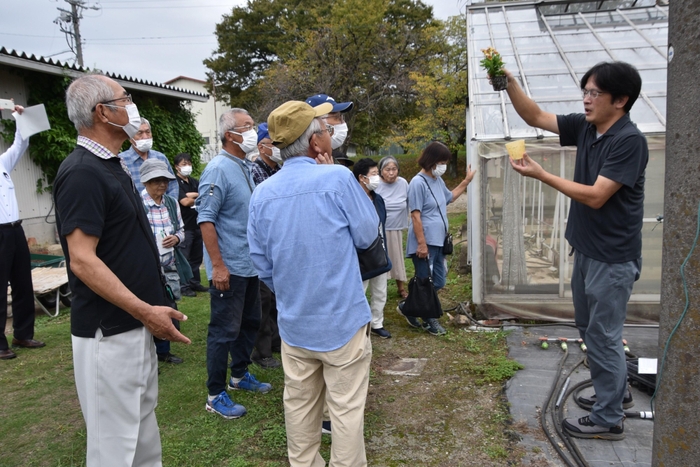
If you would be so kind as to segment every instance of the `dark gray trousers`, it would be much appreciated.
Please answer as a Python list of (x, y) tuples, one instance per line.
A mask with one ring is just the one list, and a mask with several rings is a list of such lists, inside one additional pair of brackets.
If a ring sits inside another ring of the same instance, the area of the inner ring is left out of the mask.
[(590, 417), (592, 422), (599, 426), (610, 427), (619, 425), (623, 417), (622, 403), (627, 386), (627, 369), (622, 340), (623, 327), (626, 317), (627, 303), (630, 297), (634, 282), (639, 279), (641, 268), (641, 259), (623, 263), (606, 263), (597, 261), (576, 251), (571, 282), (575, 315), (575, 322), (581, 337), (586, 344), (591, 376), (596, 395), (596, 402), (592, 409)]

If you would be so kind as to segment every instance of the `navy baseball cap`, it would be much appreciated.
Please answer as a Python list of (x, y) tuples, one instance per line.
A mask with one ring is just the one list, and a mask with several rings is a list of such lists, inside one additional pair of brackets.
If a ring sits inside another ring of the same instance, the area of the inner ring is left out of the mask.
[(338, 103), (331, 97), (326, 94), (317, 94), (306, 99), (306, 103), (313, 107), (315, 107), (324, 103), (331, 103), (333, 106), (332, 112), (347, 112), (351, 110), (353, 106), (353, 102)]
[(268, 125), (266, 122), (258, 125), (257, 135), (257, 139), (258, 143), (262, 140), (266, 138), (271, 139), (268, 130)]

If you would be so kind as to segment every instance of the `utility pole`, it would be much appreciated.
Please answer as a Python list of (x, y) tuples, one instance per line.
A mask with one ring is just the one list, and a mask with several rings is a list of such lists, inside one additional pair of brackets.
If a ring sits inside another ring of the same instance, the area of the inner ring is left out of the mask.
[(83, 68), (82, 38), (80, 34), (80, 28), (79, 24), (82, 17), (82, 10), (85, 9), (99, 10), (99, 6), (87, 6), (85, 1), (81, 0), (64, 0), (71, 5), (71, 11), (61, 8), (57, 8), (61, 14), (53, 23), (58, 24), (62, 32), (66, 33), (66, 40), (70, 49), (76, 56), (76, 60), (79, 66)]
[(700, 384), (700, 368), (698, 364), (698, 338), (700, 334), (700, 245), (696, 245), (700, 196), (700, 166), (697, 162), (697, 149), (700, 144), (700, 92), (700, 77), (697, 66), (700, 55), (697, 46), (700, 42), (700, 33), (695, 20), (700, 14), (700, 4), (696, 1), (670, 1), (669, 5), (666, 157), (663, 250), (659, 344), (659, 370), (664, 356), (665, 360), (661, 374), (657, 375), (657, 387), (652, 455), (652, 467), (698, 465), (700, 457), (700, 426), (697, 421), (700, 404), (698, 388)]

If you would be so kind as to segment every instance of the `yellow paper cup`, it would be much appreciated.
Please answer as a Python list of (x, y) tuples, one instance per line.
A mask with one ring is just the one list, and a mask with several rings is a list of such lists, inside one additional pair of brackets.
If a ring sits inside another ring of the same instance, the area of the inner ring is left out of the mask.
[(507, 150), (509, 155), (513, 160), (517, 160), (522, 159), (525, 151), (525, 140), (517, 140), (506, 144), (505, 146)]

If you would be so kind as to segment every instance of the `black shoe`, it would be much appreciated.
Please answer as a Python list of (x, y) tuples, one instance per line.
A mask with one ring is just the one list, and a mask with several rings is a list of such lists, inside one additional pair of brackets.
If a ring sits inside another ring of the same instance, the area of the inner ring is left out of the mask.
[(278, 368), (282, 365), (280, 361), (272, 357), (266, 357), (262, 358), (253, 358), (252, 361), (256, 364), (263, 368), (270, 369)]
[(20, 340), (13, 338), (12, 343), (12, 347), (31, 348), (40, 348), (45, 346), (45, 343), (43, 342), (32, 339)]
[(181, 294), (182, 296), (191, 297), (195, 297), (197, 296), (195, 292), (195, 291), (192, 290), (188, 288), (186, 289), (181, 289)]
[(183, 363), (183, 359), (174, 355), (169, 352), (168, 353), (162, 354), (158, 354), (158, 360), (166, 363), (179, 364)]
[[(593, 406), (597, 401), (595, 393), (591, 396), (587, 397), (582, 396), (578, 397), (578, 405), (587, 410), (591, 410)], [(627, 389), (624, 396), (622, 406), (624, 410), (631, 408), (635, 405), (630, 391)]]
[(0, 350), (0, 359), (4, 360), (15, 359), (17, 355), (11, 349), (7, 349), (5, 350)]
[(201, 284), (197, 284), (195, 285), (191, 285), (190, 288), (196, 292), (208, 292), (209, 289)]
[(589, 416), (579, 418), (570, 418), (563, 421), (562, 426), (565, 432), (571, 436), (576, 438), (593, 439), (599, 439), (615, 441), (625, 439), (623, 422), (620, 425), (612, 427), (605, 427), (599, 426), (592, 422)]

